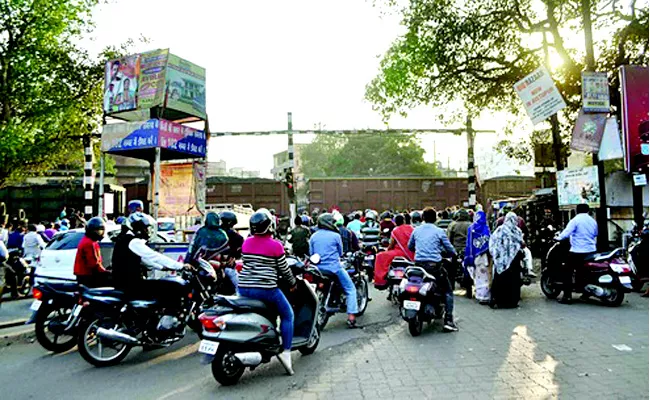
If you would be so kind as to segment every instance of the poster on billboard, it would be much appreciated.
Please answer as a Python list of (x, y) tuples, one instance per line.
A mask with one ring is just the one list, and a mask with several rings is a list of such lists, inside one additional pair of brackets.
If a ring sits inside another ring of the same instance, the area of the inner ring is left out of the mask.
[(137, 107), (137, 95), (140, 71), (140, 56), (136, 54), (109, 61), (105, 64), (105, 83), (103, 101), (103, 108), (105, 113), (109, 114), (118, 112), (135, 110)]
[(608, 113), (610, 109), (609, 87), (607, 73), (601, 72), (582, 71), (582, 110), (587, 113), (592, 112)]
[(529, 117), (534, 125), (547, 119), (567, 106), (554, 83), (552, 78), (546, 68), (542, 66), (515, 84), (514, 88), (522, 101), (524, 105)]
[(598, 175), (598, 168), (596, 165), (577, 169), (567, 169), (557, 172), (557, 182), (558, 204), (561, 207), (574, 206), (578, 204), (588, 204), (594, 208), (600, 207), (600, 195)]
[(169, 53), (169, 49), (160, 49), (149, 52), (142, 53), (140, 63), (140, 75), (137, 107), (141, 109), (146, 109), (161, 105), (164, 99), (165, 85), (165, 74)]
[(168, 60), (166, 78), (166, 93), (167, 97), (166, 106), (167, 108), (183, 112), (199, 118), (204, 119), (206, 115), (205, 69), (170, 53)]
[(207, 189), (206, 185), (207, 173), (207, 166), (205, 160), (200, 161), (194, 161), (194, 181), (196, 205), (200, 213), (204, 213), (206, 205), (206, 193)]
[(580, 110), (573, 130), (570, 146), (571, 149), (586, 152), (596, 152), (599, 150), (605, 127), (607, 118), (607, 114), (603, 113), (594, 113), (588, 114)]
[(638, 171), (648, 166), (648, 157), (649, 151), (648, 138), (649, 134), (648, 119), (648, 110), (649, 104), (648, 97), (649, 71), (647, 67), (627, 65), (620, 67), (619, 71), (621, 84), (622, 128), (624, 143), (624, 149), (625, 155), (624, 159), (626, 172)]
[(159, 216), (168, 217), (172, 217), (188, 215), (199, 215), (195, 203), (193, 163), (166, 163), (161, 165), (161, 183), (159, 195), (160, 206), (159, 211)]
[(622, 149), (619, 127), (616, 117), (609, 117), (607, 120), (598, 155), (598, 159), (602, 161), (608, 160), (619, 159), (623, 158), (624, 155)]

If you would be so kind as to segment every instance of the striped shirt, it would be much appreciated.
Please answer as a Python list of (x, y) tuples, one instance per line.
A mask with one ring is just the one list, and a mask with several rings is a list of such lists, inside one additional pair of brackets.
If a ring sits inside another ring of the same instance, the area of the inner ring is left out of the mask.
[(286, 261), (283, 245), (279, 241), (275, 240), (269, 235), (263, 236), (250, 236), (244, 243), (242, 247), (242, 255), (243, 267), (239, 275), (239, 281), (238, 286), (242, 288), (260, 288), (271, 289), (277, 287), (279, 279), (289, 283), (292, 287), (295, 283), (295, 279)]

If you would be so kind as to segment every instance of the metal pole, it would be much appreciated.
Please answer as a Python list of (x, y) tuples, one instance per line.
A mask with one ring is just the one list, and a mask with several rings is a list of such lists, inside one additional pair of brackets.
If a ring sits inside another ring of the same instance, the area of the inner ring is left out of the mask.
[[(550, 119), (552, 131), (553, 147), (556, 167), (556, 171), (560, 171), (564, 169), (564, 161), (562, 155), (562, 142), (560, 134), (559, 124), (557, 114), (553, 114)], [(545, 57), (546, 68), (549, 69), (550, 61), (548, 49), (548, 45), (546, 35), (546, 30), (543, 33), (543, 46)]]
[[(160, 175), (161, 151), (160, 147), (156, 147), (155, 152), (153, 184), (153, 218), (157, 221), (158, 217), (159, 205)], [(154, 230), (157, 233), (158, 228), (156, 222)]]
[[(593, 152), (592, 157), (593, 165), (596, 165), (598, 169), (598, 176), (600, 201), (599, 208), (596, 212), (596, 218), (599, 228), (598, 247), (606, 250), (609, 246), (609, 231), (607, 211), (607, 197), (604, 166), (604, 163), (599, 161), (597, 152)], [(586, 71), (595, 71), (595, 61), (592, 32), (591, 9), (591, 0), (581, 0), (584, 33), (585, 37), (586, 63)]]
[(105, 169), (105, 158), (106, 156), (104, 152), (101, 152), (100, 159), (100, 174), (99, 178), (98, 197), (98, 215), (103, 217), (105, 216), (104, 203), (104, 191)]
[(92, 140), (90, 135), (83, 137), (84, 153), (84, 178), (83, 182), (84, 188), (84, 213), (86, 218), (92, 217), (93, 211), (93, 186), (94, 182), (93, 165), (93, 157)]
[(474, 209), (476, 205), (476, 180), (474, 160), (474, 131), (472, 127), (472, 122), (470, 117), (468, 115), (466, 122), (467, 143), (468, 167), (468, 204), (470, 209)]
[(288, 135), (287, 133), (288, 141), (288, 154), (289, 164), (288, 168), (290, 173), (291, 178), (291, 182), (287, 182), (288, 188), (288, 192), (290, 211), (290, 225), (293, 229), (294, 225), (294, 221), (296, 214), (295, 191), (293, 176), (294, 160), (294, 149), (293, 136), (292, 117), (292, 113), (288, 111), (287, 115), (288, 119)]

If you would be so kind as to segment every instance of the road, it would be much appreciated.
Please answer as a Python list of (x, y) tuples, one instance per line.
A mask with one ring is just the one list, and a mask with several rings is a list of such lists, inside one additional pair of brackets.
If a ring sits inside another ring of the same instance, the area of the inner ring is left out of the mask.
[(22, 320), (27, 320), (31, 315), (32, 311), (30, 310), (30, 306), (34, 299), (32, 298), (27, 298), (25, 299), (16, 300), (8, 301), (4, 301), (0, 306), (0, 326), (12, 322)]
[(359, 319), (366, 329), (350, 330), (344, 328), (344, 315), (336, 316), (324, 331), (319, 349), (311, 356), (294, 355), (295, 377), (284, 376), (282, 367), (275, 361), (246, 373), (236, 387), (221, 387), (213, 380), (209, 367), (200, 365), (195, 336), (188, 337), (170, 348), (146, 353), (136, 350), (120, 365), (103, 369), (94, 368), (81, 359), (75, 349), (63, 355), (50, 355), (36, 344), (16, 343), (0, 349), (0, 384), (3, 399), (41, 398), (46, 392), (49, 398), (84, 399), (90, 396), (105, 399), (267, 399), (271, 397), (286, 399), (337, 399), (416, 398), (455, 399), (490, 398), (517, 399), (648, 398), (648, 300), (631, 293), (620, 308), (610, 308), (594, 303), (577, 303), (569, 307), (544, 299), (536, 286), (527, 289), (519, 309), (493, 310), (461, 297), (456, 296), (456, 313), (460, 332), (443, 334), (436, 323), (417, 338), (411, 337), (404, 322), (398, 318), (396, 309), (385, 300), (384, 293), (376, 293), (366, 316)]

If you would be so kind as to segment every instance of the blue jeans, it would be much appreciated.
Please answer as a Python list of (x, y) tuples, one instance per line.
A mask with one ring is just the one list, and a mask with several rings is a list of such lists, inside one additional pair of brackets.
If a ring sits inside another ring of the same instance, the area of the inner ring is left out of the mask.
[(238, 284), (238, 276), (237, 271), (233, 268), (224, 268), (224, 272), (227, 277), (229, 278), (233, 285), (235, 289), (237, 295), (239, 295)]
[(341, 265), (336, 270), (326, 269), (330, 272), (335, 273), (338, 279), (339, 283), (343, 290), (346, 296), (346, 306), (348, 314), (357, 314), (358, 312), (357, 295), (356, 288), (349, 275), (345, 269)]
[(291, 306), (286, 297), (278, 287), (272, 289), (252, 288), (239, 288), (238, 290), (240, 295), (246, 297), (263, 301), (264, 302), (275, 307), (280, 317), (281, 321), (280, 327), (283, 347), (286, 350), (290, 350), (292, 346), (293, 333), (294, 329), (294, 314)]

